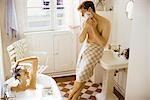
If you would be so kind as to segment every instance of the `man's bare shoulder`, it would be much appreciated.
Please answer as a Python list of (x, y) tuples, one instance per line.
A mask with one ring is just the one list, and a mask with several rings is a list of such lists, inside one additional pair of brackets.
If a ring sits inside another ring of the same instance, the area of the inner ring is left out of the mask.
[(97, 20), (104, 24), (109, 25), (112, 23), (106, 18), (97, 14), (99, 20)]

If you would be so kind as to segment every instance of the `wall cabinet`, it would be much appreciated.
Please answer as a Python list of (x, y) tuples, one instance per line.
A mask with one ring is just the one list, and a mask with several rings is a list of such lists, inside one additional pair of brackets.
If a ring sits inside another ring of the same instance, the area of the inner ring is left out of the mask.
[(53, 43), (54, 57), (53, 55), (54, 59), (54, 64), (55, 68), (54, 69), (56, 72), (63, 71), (73, 70), (75, 66), (74, 65), (75, 57), (74, 57), (75, 55), (74, 54), (76, 53), (75, 49), (77, 48), (74, 48), (75, 44), (73, 44), (73, 38), (71, 34), (62, 34), (60, 35), (54, 35), (53, 38)]
[(26, 35), (27, 42), (30, 49), (30, 50), (35, 51), (44, 51), (48, 52), (48, 59), (49, 57), (48, 63), (48, 67), (44, 73), (47, 73), (53, 76), (61, 76), (70, 75), (74, 74), (75, 70), (76, 60), (77, 51), (77, 47), (76, 34), (70, 31), (59, 31), (57, 32), (41, 32), (43, 33), (37, 32), (28, 33), (24, 34)]

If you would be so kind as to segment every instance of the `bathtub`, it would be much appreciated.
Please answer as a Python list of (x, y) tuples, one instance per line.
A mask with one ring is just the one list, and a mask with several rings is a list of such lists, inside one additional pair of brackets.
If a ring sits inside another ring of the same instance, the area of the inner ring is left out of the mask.
[[(10, 100), (63, 100), (62, 96), (61, 95), (60, 91), (54, 79), (46, 75), (42, 74), (38, 74), (37, 77), (37, 79), (36, 90), (32, 90), (28, 89), (26, 91), (20, 92), (15, 92), (7, 91), (7, 95), (8, 94), (10, 98), (13, 98)], [(15, 81), (14, 78), (11, 78), (9, 79), (5, 82), (5, 84), (9, 84), (8, 87), (9, 88), (15, 84), (17, 83), (13, 81)]]

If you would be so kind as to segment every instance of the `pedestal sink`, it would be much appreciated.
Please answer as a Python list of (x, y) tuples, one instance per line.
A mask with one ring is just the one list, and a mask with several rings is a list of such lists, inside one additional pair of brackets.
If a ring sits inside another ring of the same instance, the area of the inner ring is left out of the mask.
[(104, 74), (103, 75), (103, 82), (102, 89), (102, 93), (96, 95), (97, 100), (118, 100), (118, 98), (113, 94), (114, 84), (114, 76), (115, 70), (127, 68), (128, 66), (128, 61), (124, 58), (120, 56), (119, 58), (118, 54), (110, 50), (106, 50), (106, 52), (105, 50), (103, 56), (101, 60), (101, 65), (105, 70)]

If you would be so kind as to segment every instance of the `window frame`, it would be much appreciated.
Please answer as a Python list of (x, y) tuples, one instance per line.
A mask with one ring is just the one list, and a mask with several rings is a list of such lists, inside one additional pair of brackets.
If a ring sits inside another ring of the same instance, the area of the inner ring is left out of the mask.
[[(28, 11), (27, 2), (29, 0), (24, 0), (24, 13), (25, 11), (24, 15), (25, 13), (24, 18), (25, 18), (24, 23), (24, 32), (29, 32), (44, 31), (52, 31), (65, 30), (63, 31), (69, 30), (69, 27), (66, 25), (62, 26), (58, 26), (57, 23), (57, 0), (51, 0), (51, 3), (49, 5), (51, 9), (50, 10), (51, 17), (50, 18), (50, 22), (51, 20), (50, 24), (51, 26), (44, 27), (40, 27), (34, 28), (28, 27), (28, 22), (27, 9)], [(64, 14), (66, 14), (65, 11)], [(65, 6), (64, 7), (65, 9)]]

